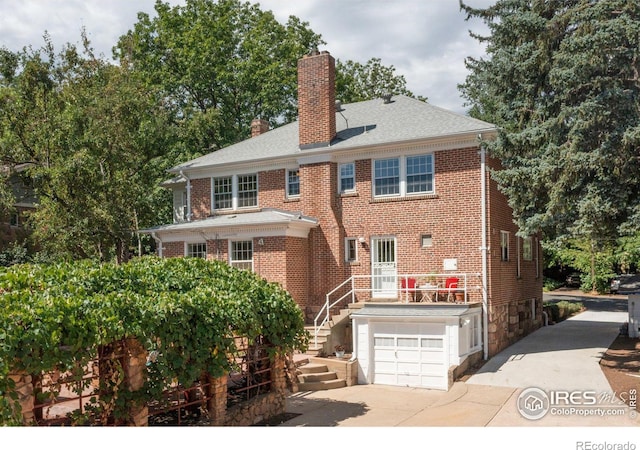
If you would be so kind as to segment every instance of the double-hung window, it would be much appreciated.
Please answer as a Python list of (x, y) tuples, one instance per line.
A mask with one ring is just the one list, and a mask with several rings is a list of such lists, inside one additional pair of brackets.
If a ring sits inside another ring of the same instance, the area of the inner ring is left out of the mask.
[(187, 243), (186, 256), (189, 257), (194, 257), (206, 259), (207, 247), (206, 243)]
[(375, 187), (374, 191), (376, 196), (400, 195), (400, 158), (392, 158), (392, 159), (376, 160), (374, 164), (374, 183)]
[(230, 175), (229, 177), (221, 177), (213, 179), (214, 203), (214, 209), (231, 209), (233, 206), (233, 179)]
[(531, 261), (533, 260), (532, 247), (532, 243), (533, 239), (531, 237), (527, 237), (523, 239), (523, 259), (526, 261)]
[(294, 170), (287, 170), (287, 198), (298, 198), (300, 195), (300, 177), (299, 168)]
[(356, 238), (345, 238), (345, 262), (357, 262), (357, 242)]
[(213, 209), (220, 210), (233, 210), (241, 208), (252, 207), (257, 206), (258, 191), (257, 182), (257, 174), (248, 174), (244, 175), (237, 175), (212, 178), (212, 191)]
[(509, 243), (510, 233), (506, 231), (502, 231), (500, 232), (500, 236), (501, 242), (500, 240), (501, 256), (501, 261), (509, 261)]
[(257, 206), (257, 174), (251, 174), (249, 175), (238, 175), (238, 208)]
[(253, 240), (247, 240), (245, 241), (230, 241), (230, 265), (239, 269), (253, 271)]
[(339, 193), (346, 193), (355, 192), (355, 165), (352, 161), (351, 163), (339, 164)]
[(417, 155), (378, 160), (374, 160), (373, 165), (373, 192), (375, 197), (396, 196), (402, 197), (420, 194), (426, 194), (434, 192), (434, 178), (433, 155), (429, 154)]
[(433, 178), (432, 155), (419, 155), (417, 156), (411, 156), (406, 158), (406, 190), (407, 194), (423, 193), (432, 192), (433, 190)]

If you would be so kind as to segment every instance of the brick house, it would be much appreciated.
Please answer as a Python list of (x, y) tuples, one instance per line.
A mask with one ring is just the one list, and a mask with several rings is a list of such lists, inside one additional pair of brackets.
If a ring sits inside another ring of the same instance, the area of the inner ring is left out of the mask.
[(33, 190), (26, 185), (20, 174), (28, 167), (28, 164), (21, 164), (12, 168), (5, 166), (0, 167), (0, 172), (6, 176), (6, 180), (14, 198), (14, 202), (12, 211), (0, 211), (0, 251), (4, 250), (11, 244), (15, 242), (22, 242), (27, 236), (29, 232), (28, 228), (26, 224), (29, 213), (35, 209), (37, 202)]
[[(508, 203), (488, 174), (498, 163), (487, 156), (479, 141), (496, 136), (495, 126), (402, 95), (342, 105), (335, 98), (335, 61), (328, 52), (316, 52), (298, 61), (298, 121), (270, 130), (267, 120), (253, 120), (251, 138), (172, 168), (173, 178), (163, 184), (174, 192), (174, 223), (143, 230), (156, 240), (160, 257), (192, 256), (221, 259), (280, 284), (290, 292), (317, 331), (322, 327), (334, 326), (325, 351), (336, 343), (345, 343), (359, 364), (359, 381), (447, 389), (451, 382), (451, 369), (468, 364), (472, 357), (490, 357), (542, 324), (542, 272), (538, 237), (518, 238)], [(350, 309), (350, 319), (338, 323), (344, 309), (353, 302), (362, 307)], [(460, 295), (456, 300), (451, 287)]]

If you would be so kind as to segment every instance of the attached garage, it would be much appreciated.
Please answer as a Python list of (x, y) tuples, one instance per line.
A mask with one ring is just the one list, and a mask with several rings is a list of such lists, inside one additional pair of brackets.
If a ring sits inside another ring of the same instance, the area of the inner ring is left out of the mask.
[(371, 304), (352, 314), (354, 337), (354, 352), (358, 361), (358, 383), (363, 384), (378, 384), (427, 388), (445, 390), (449, 389), (449, 370), (452, 365), (459, 365), (468, 355), (481, 350), (479, 325), (481, 309), (478, 305), (423, 305)]

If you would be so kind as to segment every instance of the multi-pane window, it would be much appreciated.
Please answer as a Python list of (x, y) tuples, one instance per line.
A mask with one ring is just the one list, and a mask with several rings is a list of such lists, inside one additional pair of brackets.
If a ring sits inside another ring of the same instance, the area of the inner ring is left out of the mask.
[(299, 168), (294, 170), (287, 170), (287, 197), (300, 197), (300, 179)]
[(250, 239), (246, 241), (230, 241), (230, 265), (237, 268), (245, 270), (253, 270), (253, 243)]
[(238, 175), (238, 207), (241, 208), (246, 207), (257, 206), (257, 174), (251, 174), (249, 175)]
[(415, 193), (424, 193), (433, 191), (433, 174), (432, 159), (431, 155), (419, 155), (419, 156), (406, 157), (406, 180), (407, 186), (406, 191), (408, 194)]
[(392, 195), (396, 195), (400, 193), (400, 161), (397, 157), (392, 159), (378, 160), (374, 161), (374, 181), (375, 187), (374, 191), (376, 196)]
[(233, 205), (232, 201), (233, 199), (233, 188), (232, 177), (221, 177), (213, 179), (214, 201), (214, 209), (231, 209)]
[(526, 261), (532, 261), (533, 257), (532, 246), (532, 238), (528, 237), (523, 239), (523, 259)]
[(356, 238), (345, 238), (345, 261), (349, 262), (353, 262), (357, 261), (357, 242)]
[(206, 259), (207, 249), (206, 243), (188, 243), (187, 246), (186, 257), (195, 257), (202, 258)]
[(340, 193), (351, 192), (355, 191), (355, 163), (347, 163), (339, 165), (339, 185)]
[(374, 184), (374, 196), (400, 196), (431, 193), (434, 192), (434, 178), (433, 155), (429, 154), (422, 155), (408, 156), (404, 158), (394, 158), (374, 161), (374, 168), (373, 172)]
[(501, 242), (500, 240), (501, 256), (501, 260), (504, 261), (509, 261), (509, 241), (510, 233), (506, 231), (501, 231), (500, 234)]

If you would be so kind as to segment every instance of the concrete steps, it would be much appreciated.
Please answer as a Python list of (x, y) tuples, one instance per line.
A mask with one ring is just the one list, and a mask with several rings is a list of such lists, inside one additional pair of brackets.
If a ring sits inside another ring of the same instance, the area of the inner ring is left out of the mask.
[(299, 391), (311, 391), (326, 390), (345, 387), (347, 386), (346, 380), (339, 378), (336, 373), (328, 369), (327, 365), (318, 363), (311, 363), (302, 365), (297, 368), (298, 388)]
[(320, 328), (317, 337), (317, 346), (314, 337), (314, 326), (306, 326), (305, 329), (309, 332), (311, 339), (306, 354), (313, 356), (321, 356), (325, 354), (330, 354), (334, 351), (327, 344), (330, 340), (333, 327), (349, 319), (352, 312), (358, 310), (364, 306), (362, 303), (350, 303), (346, 307), (331, 315), (329, 321)]

